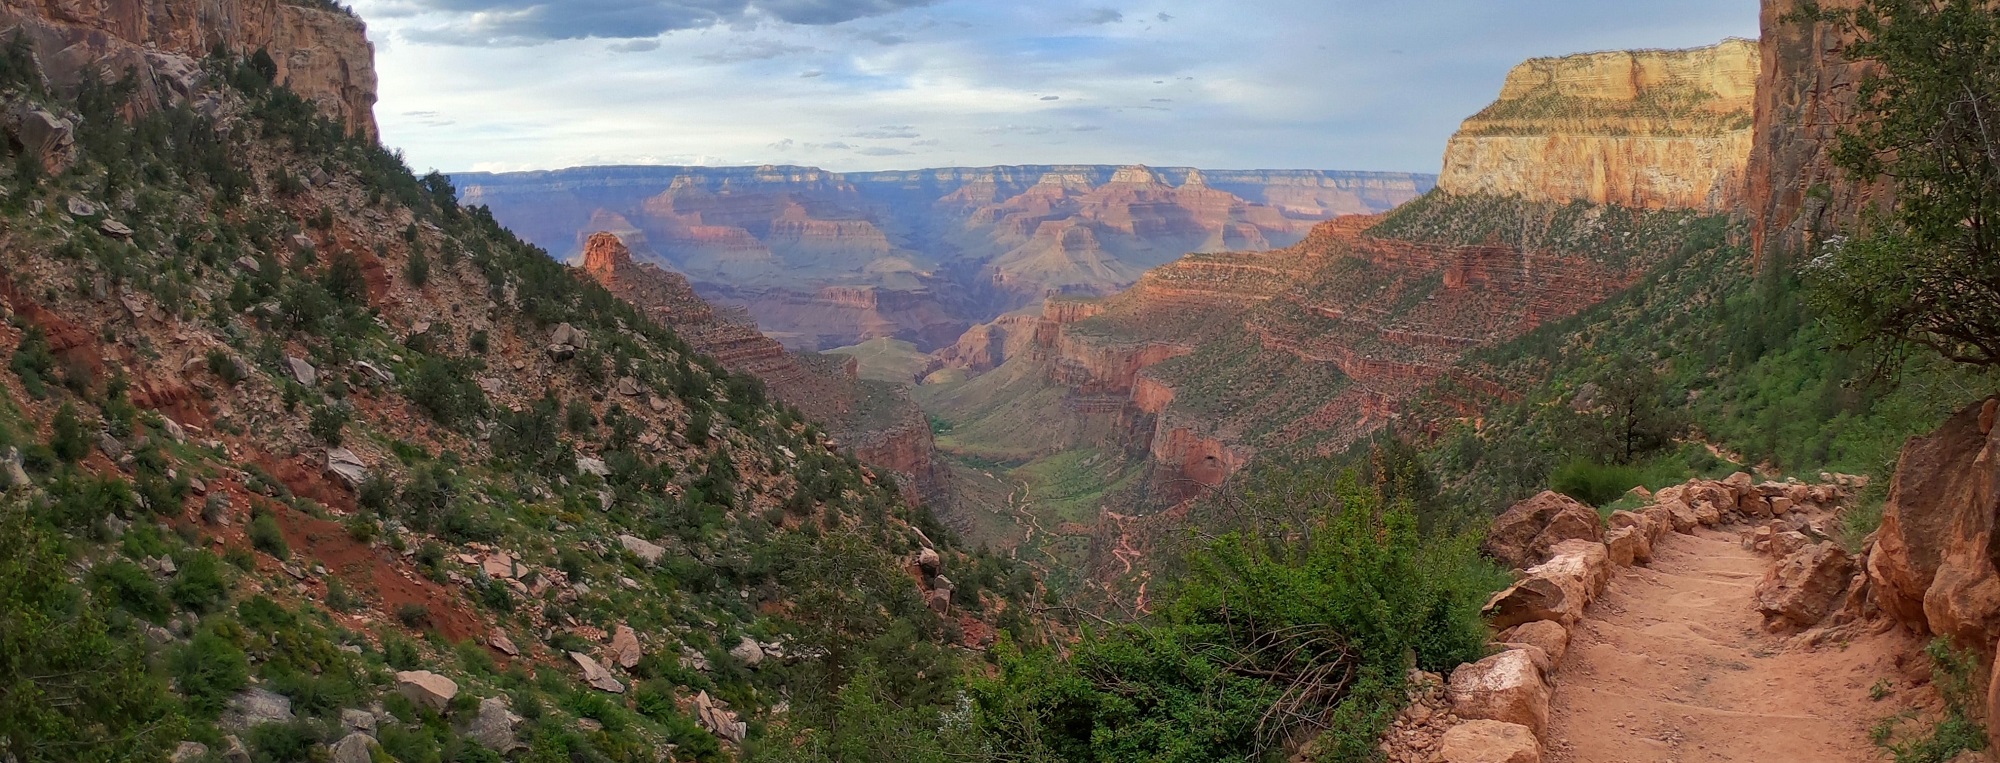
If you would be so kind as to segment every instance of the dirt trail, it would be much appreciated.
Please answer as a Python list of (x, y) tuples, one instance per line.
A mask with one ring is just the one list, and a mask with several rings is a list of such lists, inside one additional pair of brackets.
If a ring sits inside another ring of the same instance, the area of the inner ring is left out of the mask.
[(1622, 570), (1576, 631), (1556, 679), (1551, 711), (1548, 760), (1557, 763), (1828, 763), (1884, 759), (1868, 738), (1868, 727), (1900, 707), (1899, 696), (1875, 702), (1869, 696), (1879, 680), (1898, 690), (1908, 685), (1896, 660), (1918, 646), (1898, 630), (1810, 648), (1766, 632), (1752, 604), (1753, 589), (1774, 561), (1742, 549), (1733, 534), (1704, 529), (1696, 536), (1672, 534), (1656, 546), (1651, 566)]

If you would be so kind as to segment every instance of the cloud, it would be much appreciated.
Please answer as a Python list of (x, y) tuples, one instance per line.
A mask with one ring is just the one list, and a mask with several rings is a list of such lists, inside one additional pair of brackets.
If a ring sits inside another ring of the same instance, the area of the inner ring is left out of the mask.
[(1048, 96), (1044, 96), (1039, 99), (1042, 101), (1057, 101), (1061, 100), (1061, 96), (1050, 95)]
[(808, 70), (800, 73), (799, 78), (806, 79), (818, 78), (824, 76), (825, 72), (816, 69), (814, 70)]
[(700, 55), (696, 58), (710, 63), (729, 64), (773, 59), (792, 55), (818, 52), (817, 48), (780, 42), (773, 40), (749, 40), (722, 51)]
[(920, 137), (920, 133), (912, 126), (887, 126), (855, 133), (849, 136), (854, 138), (876, 140), (901, 139), (912, 139)]
[(385, 18), (434, 13), (445, 17), (444, 23), (407, 30), (411, 39), (421, 42), (475, 46), (516, 46), (571, 39), (639, 39), (656, 37), (667, 32), (749, 24), (769, 20), (795, 25), (827, 26), (929, 5), (936, 0), (408, 0), (380, 3)]
[(610, 51), (624, 53), (632, 53), (647, 52), (657, 50), (661, 47), (661, 42), (657, 39), (634, 39), (623, 41), (615, 42), (607, 46)]
[(912, 152), (901, 149), (886, 147), (868, 147), (857, 150), (860, 155), (872, 157), (879, 157), (911, 155)]
[(1122, 22), (1124, 18), (1123, 12), (1110, 8), (1096, 8), (1087, 10), (1081, 20), (1084, 24), (1103, 25)]
[(775, 151), (784, 152), (789, 151), (795, 147), (796, 143), (793, 139), (787, 138), (768, 144), (768, 148)]
[(1168, 13), (1164, 12), (1161, 12), (1156, 15), (1156, 19), (1161, 23), (1171, 22), (1175, 17)]

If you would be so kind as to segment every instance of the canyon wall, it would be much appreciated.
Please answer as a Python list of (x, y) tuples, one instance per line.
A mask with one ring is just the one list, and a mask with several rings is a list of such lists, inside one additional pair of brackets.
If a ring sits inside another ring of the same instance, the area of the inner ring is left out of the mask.
[(1498, 101), (1466, 121), (1448, 145), (1439, 187), (1451, 193), (1515, 196), (1531, 202), (1576, 200), (1646, 209), (1689, 209), (1716, 212), (1733, 209), (1741, 195), (1752, 144), (1760, 51), (1757, 43), (1732, 39), (1716, 46), (1689, 50), (1614, 52), (1530, 60), (1511, 71)]
[(347, 13), (306, 7), (276, 0), (120, 0), (116, 2), (80, 2), (76, 0), (5, 0), (0, 3), (0, 25), (24, 33), (48, 72), (63, 79), (58, 86), (74, 86), (88, 71), (113, 80), (130, 70), (155, 87), (140, 90), (147, 98), (160, 91), (192, 96), (193, 61), (206, 57), (219, 45), (241, 55), (267, 49), (277, 65), (278, 81), (319, 106), (327, 115), (344, 123), (351, 132), (372, 138), (377, 133), (373, 109), (378, 94), (372, 47), (361, 19)]
[[(1838, 142), (1838, 132), (1858, 118), (1856, 103), (1865, 68), (1842, 59), (1841, 50), (1849, 41), (1829, 25), (1793, 18), (1807, 3), (1802, 0), (1764, 0), (1762, 7), (1761, 71), (1755, 113), (1755, 146), (1750, 160), (1744, 208), (1752, 219), (1752, 245), (1760, 262), (1775, 249), (1788, 249), (1802, 261), (1817, 238), (1856, 221), (1863, 209), (1888, 200), (1884, 185), (1861, 186), (1833, 166), (1830, 155)], [(1848, 10), (1859, 5), (1859, 0), (1819, 0), (1818, 7)]]
[(795, 349), (822, 349), (886, 337), (909, 341), (928, 351), (952, 344), (966, 329), (1017, 309), (1034, 307), (1049, 294), (1112, 295), (1152, 269), (1191, 251), (1267, 250), (1296, 244), (1314, 224), (1333, 215), (1384, 211), (1430, 190), (1433, 178), (1414, 174), (1263, 170), (1231, 171), (1084, 165), (965, 168), (842, 174), (804, 167), (612, 167), (498, 175), (471, 173), (454, 176), (466, 205), (487, 205), (504, 224), (561, 257), (577, 251), (587, 233), (611, 229), (626, 240), (638, 258), (683, 272), (711, 302), (746, 308), (764, 330)]
[(730, 320), (701, 298), (684, 277), (650, 264), (636, 262), (629, 247), (612, 233), (598, 233), (587, 239), (580, 265), (581, 272), (659, 323), (674, 329), (697, 351), (715, 358), (726, 368), (762, 379), (773, 396), (799, 409), (810, 420), (823, 426), (864, 463), (899, 474), (913, 499), (937, 496), (943, 488), (942, 477), (934, 462), (934, 444), (928, 419), (898, 387), (859, 379), (851, 363), (826, 356), (797, 356), (758, 331), (754, 324)]

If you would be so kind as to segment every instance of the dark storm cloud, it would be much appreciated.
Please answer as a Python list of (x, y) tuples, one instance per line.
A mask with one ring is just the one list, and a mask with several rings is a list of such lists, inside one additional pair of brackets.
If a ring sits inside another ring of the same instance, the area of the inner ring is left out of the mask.
[(714, 27), (767, 18), (796, 25), (830, 25), (931, 4), (935, 0), (560, 0), (411, 0), (406, 7), (460, 17), (451, 25), (411, 33), (419, 41), (466, 45), (518, 45), (568, 39), (595, 38), (620, 39), (651, 38), (667, 32)]

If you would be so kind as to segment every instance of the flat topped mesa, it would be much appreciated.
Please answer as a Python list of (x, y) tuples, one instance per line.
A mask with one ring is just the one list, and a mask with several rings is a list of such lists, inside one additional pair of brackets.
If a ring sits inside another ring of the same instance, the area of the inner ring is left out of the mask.
[(1754, 132), (1754, 108), (1761, 54), (1755, 42), (1733, 39), (1714, 46), (1689, 50), (1611, 52), (1532, 60), (1513, 69), (1497, 101), (1466, 121), (1448, 145), (1439, 187), (1452, 194), (1488, 194), (1551, 202), (1583, 201), (1648, 209), (1689, 209), (1717, 213), (1734, 207), (1741, 200)]

